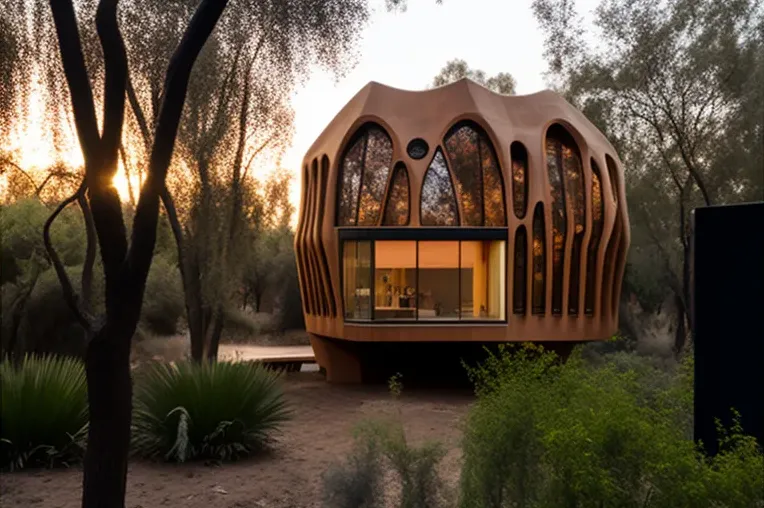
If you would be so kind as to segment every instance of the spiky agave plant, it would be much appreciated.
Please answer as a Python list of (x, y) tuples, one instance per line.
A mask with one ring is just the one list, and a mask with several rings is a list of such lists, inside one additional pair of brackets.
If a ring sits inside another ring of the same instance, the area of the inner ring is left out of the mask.
[(282, 423), (289, 418), (290, 412), (279, 383), (279, 376), (260, 365), (248, 362), (205, 362), (201, 364), (184, 362), (176, 364), (152, 364), (147, 366), (136, 379), (133, 425), (133, 452), (147, 458), (182, 462), (193, 459), (232, 460), (251, 455), (264, 448)]
[(88, 418), (86, 378), (82, 362), (76, 359), (49, 355), (45, 356), (26, 356), (18, 366), (5, 358), (0, 365), (0, 393), (2, 397), (0, 404), (0, 466), (6, 470), (15, 470), (30, 467), (66, 465), (81, 458), (83, 441), (86, 431)]

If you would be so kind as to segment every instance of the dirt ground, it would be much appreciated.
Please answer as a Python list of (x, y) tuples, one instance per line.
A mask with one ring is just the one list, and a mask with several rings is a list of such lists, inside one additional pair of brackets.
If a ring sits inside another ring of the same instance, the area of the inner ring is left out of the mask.
[[(448, 451), (441, 468), (444, 480), (453, 486), (458, 479), (460, 461), (459, 442), (461, 424), (473, 399), (471, 392), (448, 389), (405, 389), (399, 402), (393, 402), (384, 386), (329, 386), (317, 372), (302, 372), (287, 375), (284, 380), (286, 393), (294, 409), (294, 417), (284, 428), (273, 450), (266, 456), (221, 466), (159, 464), (131, 461), (128, 476), (126, 508), (149, 508), (165, 506), (211, 508), (287, 508), (320, 507), (322, 495), (321, 477), (330, 465), (343, 459), (352, 447), (352, 427), (363, 419), (393, 417), (400, 414), (409, 440), (415, 444), (434, 439), (443, 443)], [(80, 506), (81, 469), (73, 468), (68, 470), (25, 472), (1, 475), (0, 484), (0, 504), (3, 508), (20, 507), (51, 507), (74, 508)]]

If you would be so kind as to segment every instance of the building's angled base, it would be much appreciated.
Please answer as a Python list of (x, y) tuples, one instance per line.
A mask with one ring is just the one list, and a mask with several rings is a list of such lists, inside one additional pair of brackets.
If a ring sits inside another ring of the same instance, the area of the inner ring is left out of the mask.
[[(469, 382), (465, 365), (473, 366), (483, 361), (489, 353), (496, 350), (498, 343), (454, 342), (359, 342), (331, 338), (310, 334), (310, 339), (317, 362), (324, 371), (328, 382), (339, 384), (384, 383), (396, 374), (402, 375), (404, 385), (427, 384), (467, 386)], [(565, 358), (579, 342), (567, 341), (537, 343)]]

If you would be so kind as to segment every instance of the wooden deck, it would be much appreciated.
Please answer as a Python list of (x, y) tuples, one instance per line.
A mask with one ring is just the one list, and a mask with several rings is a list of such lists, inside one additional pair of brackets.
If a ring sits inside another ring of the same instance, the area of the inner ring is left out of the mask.
[(283, 368), (289, 371), (299, 371), (303, 363), (316, 363), (315, 355), (311, 346), (263, 346), (226, 344), (220, 345), (219, 354), (219, 358), (223, 360), (252, 361), (258, 361), (270, 366)]

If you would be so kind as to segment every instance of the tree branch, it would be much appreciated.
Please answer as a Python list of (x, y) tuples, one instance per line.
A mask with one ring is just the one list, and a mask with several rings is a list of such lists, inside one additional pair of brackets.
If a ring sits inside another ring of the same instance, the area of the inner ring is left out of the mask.
[(167, 174), (173, 151), (191, 72), (196, 59), (211, 33), (227, 4), (227, 0), (203, 0), (197, 8), (177, 48), (170, 61), (165, 83), (162, 104), (158, 118), (155, 136), (150, 158), (147, 179), (142, 189), (134, 221), (132, 240), (128, 257), (128, 264), (133, 276), (141, 278), (143, 282), (136, 289), (141, 294), (150, 265), (156, 239), (156, 229), (158, 218), (159, 197), (163, 191)]
[(69, 88), (76, 129), (85, 160), (92, 160), (97, 153), (100, 141), (91, 86), (85, 65), (74, 8), (71, 0), (50, 0), (49, 2), (53, 16), (65, 77)]
[(80, 307), (77, 294), (75, 292), (65, 268), (53, 246), (50, 235), (50, 230), (53, 223), (63, 210), (70, 204), (84, 198), (84, 194), (86, 189), (86, 184), (84, 180), (77, 191), (72, 195), (60, 203), (46, 221), (43, 228), (43, 241), (48, 256), (53, 266), (60, 283), (65, 301), (77, 320), (89, 334), (92, 329), (92, 325), (90, 319)]

